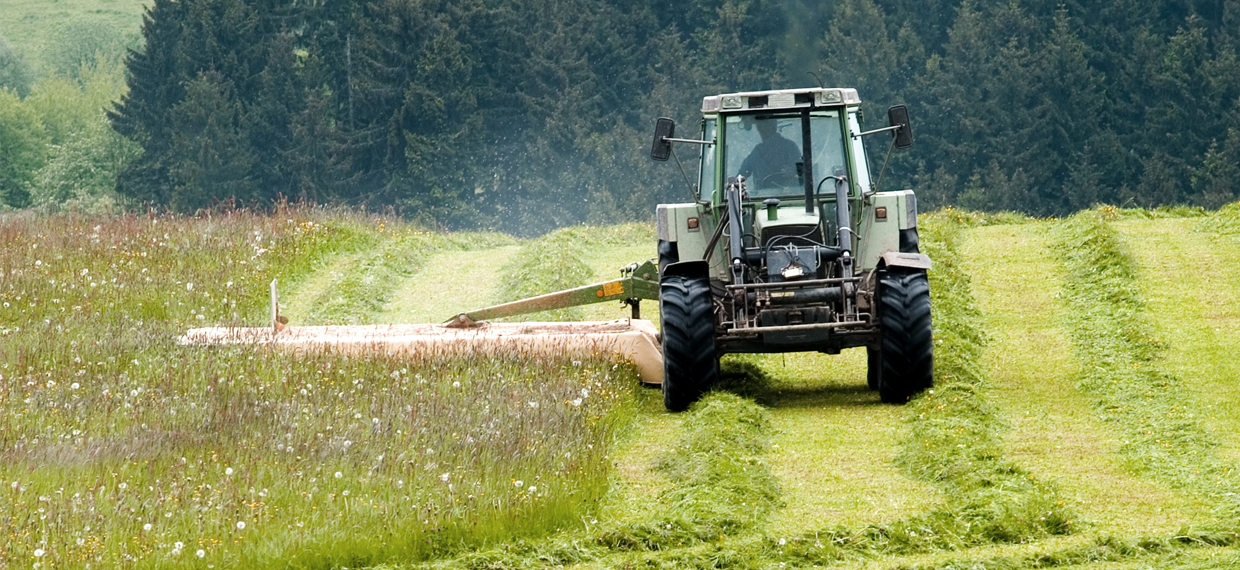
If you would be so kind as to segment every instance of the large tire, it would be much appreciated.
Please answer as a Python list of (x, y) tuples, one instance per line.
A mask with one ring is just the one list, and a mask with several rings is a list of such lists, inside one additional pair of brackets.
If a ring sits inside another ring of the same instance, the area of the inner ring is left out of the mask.
[(661, 336), (664, 365), (663, 390), (665, 406), (671, 412), (684, 411), (717, 383), (720, 375), (714, 337), (714, 323), (712, 295), (708, 278), (674, 275), (661, 279), (660, 288)]
[(667, 265), (679, 262), (678, 248), (677, 243), (664, 240), (658, 240), (658, 266), (660, 277)]
[(881, 351), (876, 347), (866, 347), (867, 355), (867, 385), (870, 390), (878, 390), (880, 381), (881, 369)]
[(892, 268), (879, 270), (877, 282), (878, 316), (880, 327), (880, 347), (877, 355), (878, 373), (877, 381), (881, 399), (884, 403), (906, 403), (914, 394), (933, 386), (933, 346), (930, 291), (927, 275), (924, 271)]

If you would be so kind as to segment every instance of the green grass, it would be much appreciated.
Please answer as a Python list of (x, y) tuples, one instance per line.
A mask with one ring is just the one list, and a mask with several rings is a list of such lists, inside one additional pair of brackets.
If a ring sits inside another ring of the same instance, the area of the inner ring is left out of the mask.
[(1041, 478), (1054, 482), (1074, 510), (1093, 523), (1089, 529), (1101, 532), (1171, 532), (1203, 514), (1189, 497), (1129, 474), (1116, 454), (1121, 441), (1097, 420), (1089, 399), (1075, 387), (1082, 370), (1063, 325), (1066, 311), (1061, 301), (1063, 279), (1055, 255), (1053, 235), (1056, 222), (1045, 221), (1018, 225), (993, 225), (966, 230), (961, 258), (973, 280), (972, 289), (983, 312), (982, 321), (991, 338), (982, 358), (997, 410), (1011, 427), (1005, 436), (1007, 454)]
[(45, 57), (46, 52), (59, 42), (66, 42), (66, 35), (74, 32), (84, 26), (102, 27), (121, 37), (129, 36), (129, 42), (140, 36), (140, 28), (144, 11), (151, 2), (143, 0), (6, 0), (0, 4), (0, 22), (6, 22), (0, 34), (23, 53), (29, 62), (37, 68), (45, 68), (49, 63)]
[[(436, 360), (345, 359), (327, 355), (296, 359), (251, 348), (193, 349), (173, 343), (180, 331), (202, 323), (264, 323), (266, 282), (279, 276), (292, 318), (334, 305), (332, 318), (393, 322), (446, 305), (436, 290), (489, 301), (528, 256), (569, 252), (583, 282), (598, 281), (649, 250), (649, 227), (572, 228), (526, 243), (499, 236), (428, 235), (387, 219), (296, 208), (270, 218), (240, 213), (207, 219), (7, 216), (0, 225), (0, 299), (9, 304), (0, 323), (0, 436), (7, 462), (0, 469), (8, 494), (0, 506), (0, 531), (18, 539), (0, 552), (4, 566), (52, 562), (59, 566), (271, 566), (289, 560), (306, 567), (548, 568), (883, 567), (932, 568), (1204, 568), (1236, 561), (1236, 526), (1226, 498), (1168, 477), (1165, 467), (1123, 446), (1125, 420), (1091, 387), (1073, 397), (1073, 384), (1093, 363), (1130, 362), (1196, 387), (1201, 381), (1168, 364), (1166, 343), (1134, 348), (1130, 342), (1164, 338), (1141, 295), (1165, 290), (1138, 255), (1128, 276), (1145, 281), (1132, 318), (1086, 334), (1068, 315), (1084, 297), (1102, 304), (1083, 314), (1106, 314), (1133, 289), (1099, 271), (1106, 296), (1067, 291), (1095, 286), (1054, 268), (1058, 247), (1072, 243), (1074, 261), (1121, 252), (1110, 222), (1049, 222), (949, 210), (922, 218), (922, 250), (932, 255), (937, 387), (903, 407), (882, 406), (864, 386), (864, 354), (733, 356), (724, 361), (725, 385), (688, 414), (666, 414), (657, 391), (640, 389), (626, 366), (551, 358)], [(1118, 223), (1187, 231), (1211, 218), (1191, 213), (1113, 212)], [(526, 264), (525, 280), (556, 289), (569, 273), (544, 261)], [(1163, 503), (1177, 518), (1123, 522)], [(1217, 519), (1185, 506), (1179, 497), (1208, 497)], [(1182, 465), (1227, 469), (1217, 455), (1210, 463), (1181, 458)], [(1108, 382), (1143, 378), (1108, 372)], [(1168, 533), (1182, 517), (1194, 524)], [(1211, 426), (1204, 406), (1197, 427)]]
[(393, 221), (318, 210), (290, 209), (273, 216), (232, 213), (199, 219), (176, 217), (97, 217), (10, 215), (0, 218), (0, 300), (0, 451), (6, 459), (1, 468), (0, 529), (9, 539), (0, 553), (0, 566), (193, 567), (204, 564), (232, 567), (369, 565), (387, 560), (412, 560), (581, 524), (607, 490), (610, 445), (632, 414), (636, 379), (631, 369), (608, 362), (576, 362), (550, 355), (495, 359), (474, 356), (446, 361), (418, 355), (400, 358), (343, 358), (328, 354), (295, 358), (254, 347), (210, 348), (178, 346), (177, 336), (192, 325), (264, 323), (266, 283), (274, 277), (293, 284), (310, 282), (315, 271), (392, 231)]
[(1090, 394), (1103, 417), (1124, 438), (1119, 453), (1129, 460), (1132, 468), (1173, 486), (1218, 499), (1238, 489), (1233, 467), (1220, 462), (1214, 452), (1219, 440), (1200, 423), (1206, 411), (1179, 378), (1162, 368), (1166, 345), (1155, 333), (1146, 315), (1146, 302), (1140, 295), (1138, 267), (1125, 240), (1107, 219), (1107, 210), (1082, 212), (1065, 223), (1060, 241), (1067, 276), (1064, 292), (1068, 302), (1071, 334), (1080, 359), (1092, 364), (1082, 370), (1081, 389)]

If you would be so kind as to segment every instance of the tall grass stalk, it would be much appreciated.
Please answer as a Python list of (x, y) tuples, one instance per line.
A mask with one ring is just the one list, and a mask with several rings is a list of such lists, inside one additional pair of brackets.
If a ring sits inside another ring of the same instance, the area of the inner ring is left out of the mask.
[(354, 566), (418, 558), (576, 525), (606, 490), (609, 442), (631, 414), (633, 371), (600, 359), (574, 362), (551, 354), (496, 359), (477, 354), (451, 359), (430, 353), (401, 358), (346, 358), (328, 353), (297, 358), (255, 347), (181, 347), (175, 340), (186, 328), (211, 324), (262, 324), (266, 282), (273, 278), (297, 283), (336, 251), (349, 251), (376, 234), (377, 218), (292, 207), (271, 217), (235, 212), (200, 218), (165, 216), (99, 217), (17, 215), (0, 218), (0, 451), (0, 534), (0, 567), (175, 567)]

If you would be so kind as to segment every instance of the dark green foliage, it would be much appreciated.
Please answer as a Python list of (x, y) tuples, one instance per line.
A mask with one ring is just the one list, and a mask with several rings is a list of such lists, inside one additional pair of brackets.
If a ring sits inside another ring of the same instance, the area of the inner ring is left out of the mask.
[[(912, 111), (917, 146), (891, 156), (880, 189), (917, 188), (924, 210), (954, 204), (985, 210), (1061, 216), (1097, 203), (1219, 206), (1240, 196), (1240, 63), (1237, 6), (1122, 0), (1099, 7), (1089, 3), (857, 0), (823, 4), (796, 0), (697, 0), (677, 5), (609, 0), (403, 1), (308, 3), (279, 0), (154, 1), (143, 28), (144, 46), (129, 56), (129, 93), (111, 116), (116, 129), (146, 151), (120, 177), (118, 188), (125, 197), (185, 211), (232, 199), (265, 203), (280, 197), (395, 207), (409, 217), (452, 228), (489, 227), (527, 236), (585, 220), (594, 223), (649, 219), (653, 204), (686, 199), (678, 171), (645, 158), (653, 118), (676, 117), (683, 135), (694, 135), (700, 97), (711, 93), (814, 85), (811, 72), (828, 85), (860, 88), (868, 128), (881, 127), (886, 106), (904, 101)], [(867, 137), (874, 174), (886, 160), (890, 137)], [(692, 173), (699, 150), (685, 145), (678, 151)], [(74, 54), (100, 42), (87, 33)]]

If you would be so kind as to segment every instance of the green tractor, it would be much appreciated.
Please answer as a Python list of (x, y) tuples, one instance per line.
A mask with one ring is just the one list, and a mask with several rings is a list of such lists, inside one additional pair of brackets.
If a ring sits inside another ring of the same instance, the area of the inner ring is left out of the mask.
[(489, 319), (619, 299), (632, 307), (632, 319), (639, 319), (640, 299), (660, 301), (662, 378), (665, 406), (673, 412), (686, 409), (720, 380), (719, 357), (728, 353), (821, 352), (835, 354), (849, 347), (867, 347), (869, 384), (887, 403), (902, 403), (932, 384), (931, 306), (927, 274), (931, 259), (919, 253), (916, 200), (912, 190), (878, 192), (864, 152), (861, 137), (890, 131), (892, 148), (910, 147), (913, 138), (905, 106), (888, 109), (889, 127), (861, 132), (860, 101), (855, 90), (818, 88), (711, 95), (702, 101), (701, 139), (677, 139), (673, 119), (658, 118), (651, 157), (662, 162), (674, 156), (673, 143), (699, 145), (701, 162), (692, 202), (657, 206), (658, 263), (633, 264), (623, 270), (624, 278), (463, 313), (448, 320), (449, 328), (477, 328)]
[(700, 171), (691, 202), (657, 206), (659, 298), (664, 375), (662, 384), (666, 408), (683, 411), (719, 380), (719, 356), (730, 353), (822, 352), (832, 354), (849, 347), (867, 347), (869, 384), (887, 403), (901, 403), (932, 385), (933, 349), (928, 271), (931, 259), (919, 252), (916, 199), (912, 190), (878, 192), (861, 142), (865, 135), (890, 131), (894, 149), (912, 145), (907, 109), (900, 105), (888, 109), (889, 127), (863, 132), (860, 128), (860, 100), (855, 89), (814, 88), (725, 94), (703, 98), (700, 139), (675, 139), (675, 122), (658, 118), (651, 157), (662, 162), (674, 156), (673, 143), (700, 146)]

